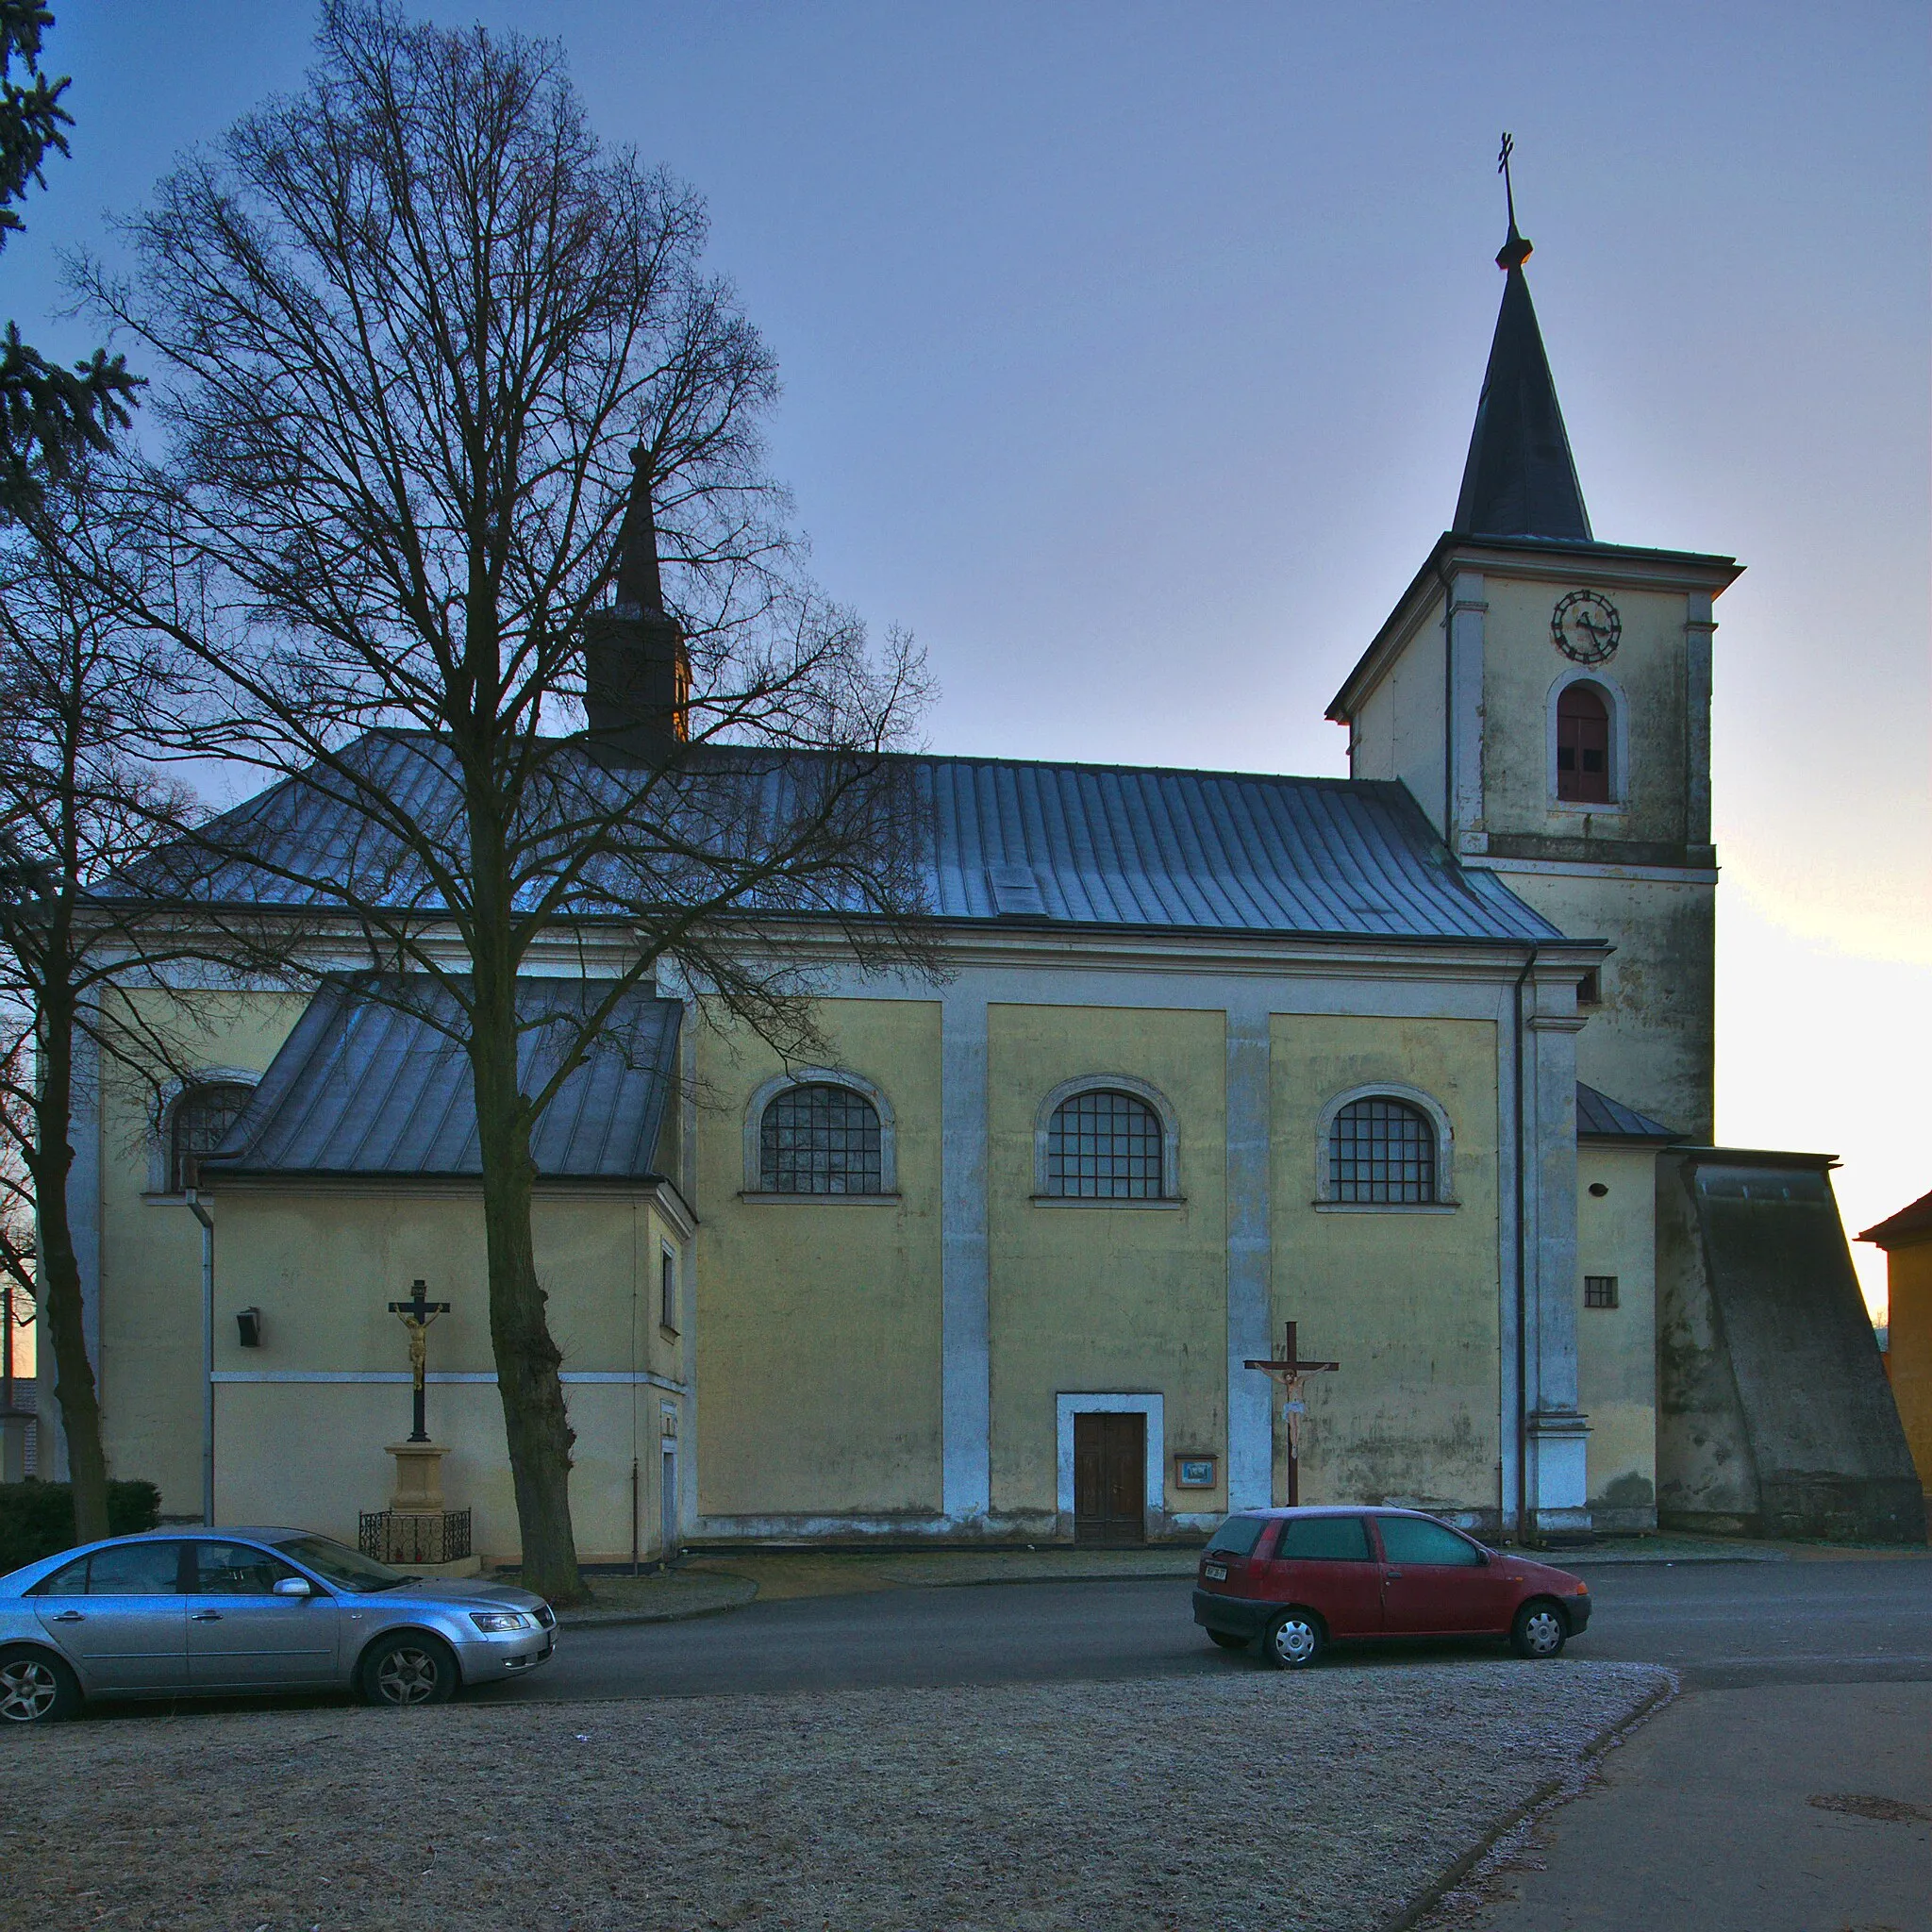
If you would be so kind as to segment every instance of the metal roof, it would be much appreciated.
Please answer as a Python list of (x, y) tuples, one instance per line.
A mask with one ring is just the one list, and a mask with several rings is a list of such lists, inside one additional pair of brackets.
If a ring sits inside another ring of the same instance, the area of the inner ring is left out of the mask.
[[(330, 977), (316, 993), (218, 1150), (201, 1164), (207, 1174), (475, 1175), (482, 1172), (470, 1063), (451, 1031), (459, 1017), (451, 991), (426, 975), (357, 974)], [(537, 1124), (532, 1149), (540, 1177), (619, 1179), (649, 1175), (675, 1074), (681, 1007), (642, 986), (621, 993), (588, 1061), (569, 1074)], [(549, 1078), (563, 1036), (611, 992), (612, 981), (530, 977), (519, 981), (520, 1076), (525, 1092)]]
[[(1484, 869), (1459, 866), (1399, 782), (893, 754), (881, 766), (898, 787), (913, 845), (912, 866), (925, 910), (941, 920), (1351, 938), (1525, 942), (1560, 941), (1564, 936)], [(418, 867), (354, 802), (341, 780), (287, 779), (213, 823), (209, 847), (179, 847), (108, 891), (326, 908), (340, 880), (386, 905), (433, 911), (439, 904)], [(778, 824), (811, 787), (815, 755), (714, 746), (695, 755), (678, 777), (693, 819), (728, 839), (752, 821)], [(443, 748), (424, 734), (379, 733), (363, 740), (354, 753), (368, 783), (459, 853), (460, 802)], [(559, 792), (619, 797), (640, 772), (575, 745), (557, 747)], [(808, 884), (754, 909), (808, 914), (834, 909), (834, 887)], [(637, 902), (636, 887), (613, 885), (609, 911)]]
[(1520, 258), (1508, 267), (1452, 528), (1456, 533), (1534, 537), (1590, 542), (1591, 530), (1532, 300)]
[(1672, 1129), (1580, 1081), (1576, 1086), (1576, 1127), (1579, 1138), (1671, 1142), (1682, 1138)]

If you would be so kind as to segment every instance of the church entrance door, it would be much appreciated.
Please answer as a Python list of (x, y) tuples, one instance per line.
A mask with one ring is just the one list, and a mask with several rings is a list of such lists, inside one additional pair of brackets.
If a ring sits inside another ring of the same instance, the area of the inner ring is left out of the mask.
[(1076, 1542), (1140, 1543), (1145, 1541), (1145, 1491), (1146, 1416), (1137, 1413), (1088, 1412), (1074, 1415), (1074, 1534)]

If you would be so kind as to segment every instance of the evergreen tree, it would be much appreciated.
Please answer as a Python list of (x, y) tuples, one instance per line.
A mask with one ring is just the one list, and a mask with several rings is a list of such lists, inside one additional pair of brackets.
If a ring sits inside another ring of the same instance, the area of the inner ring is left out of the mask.
[[(8, 321), (0, 341), (0, 519), (10, 518), (38, 501), (44, 479), (64, 474), (69, 458), (83, 446), (107, 448), (109, 429), (125, 426), (138, 378), (126, 371), (123, 358), (98, 349), (70, 369), (49, 361), (21, 338), (17, 325)], [(13, 208), (32, 186), (44, 186), (42, 164), (48, 153), (69, 154), (65, 129), (74, 124), (59, 102), (69, 79), (50, 80), (41, 68), (42, 38), (55, 20), (37, 0), (0, 0), (0, 246), (25, 225)]]

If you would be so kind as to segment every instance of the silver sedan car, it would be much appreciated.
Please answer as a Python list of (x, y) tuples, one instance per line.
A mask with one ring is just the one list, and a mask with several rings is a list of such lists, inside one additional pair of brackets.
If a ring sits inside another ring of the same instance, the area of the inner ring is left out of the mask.
[(286, 1528), (160, 1531), (108, 1540), (36, 1561), (0, 1578), (0, 1720), (17, 1724), (48, 1723), (75, 1713), (83, 1700), (351, 1690), (371, 1703), (405, 1707), (443, 1701), (463, 1688), (498, 1682), (538, 1667), (553, 1654), (556, 1618), (548, 1603), (527, 1591), (476, 1579), (420, 1578), (378, 1563), (325, 1536)]

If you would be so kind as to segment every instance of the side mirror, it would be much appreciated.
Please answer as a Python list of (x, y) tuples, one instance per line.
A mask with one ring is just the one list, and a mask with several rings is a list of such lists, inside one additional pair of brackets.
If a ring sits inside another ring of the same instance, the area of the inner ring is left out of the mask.
[(314, 1595), (313, 1585), (304, 1576), (289, 1576), (277, 1580), (273, 1586), (273, 1594), (278, 1597), (292, 1598), (308, 1598)]

